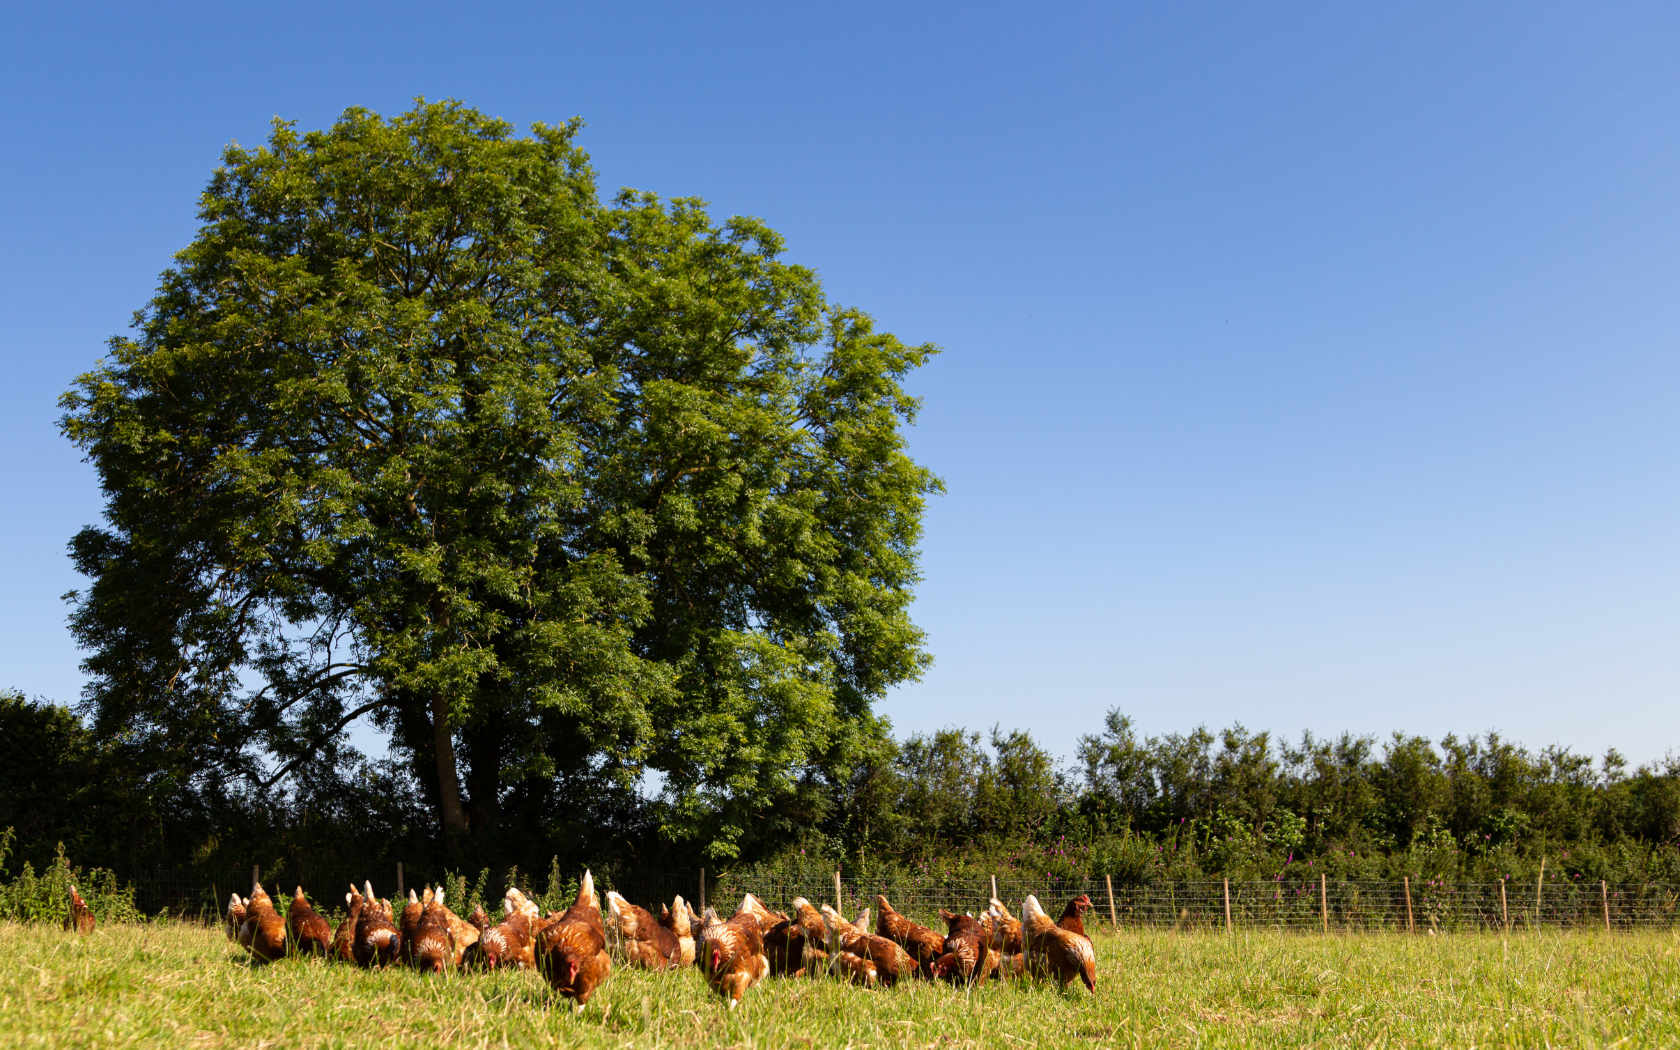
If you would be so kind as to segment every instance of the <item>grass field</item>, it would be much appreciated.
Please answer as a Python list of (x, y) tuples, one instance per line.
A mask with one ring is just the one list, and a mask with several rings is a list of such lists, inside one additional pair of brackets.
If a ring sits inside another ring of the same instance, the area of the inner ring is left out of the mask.
[(994, 983), (971, 992), (923, 983), (875, 992), (817, 981), (774, 980), (752, 990), (739, 1011), (729, 1015), (694, 971), (658, 974), (618, 969), (580, 1017), (551, 995), (539, 977), (528, 973), (468, 974), (429, 978), (407, 970), (368, 971), (296, 958), (253, 969), (219, 931), (184, 925), (109, 927), (81, 940), (47, 927), (0, 924), (0, 1047), (161, 1046), (190, 1050), (227, 1047), (621, 1047), (1056, 1047), (1087, 1045), (1167, 1047), (1400, 1046), (1680, 1046), (1680, 937), (1673, 933), (1486, 935), (1440, 937), (1134, 933), (1098, 936), (1098, 994), (1040, 984)]

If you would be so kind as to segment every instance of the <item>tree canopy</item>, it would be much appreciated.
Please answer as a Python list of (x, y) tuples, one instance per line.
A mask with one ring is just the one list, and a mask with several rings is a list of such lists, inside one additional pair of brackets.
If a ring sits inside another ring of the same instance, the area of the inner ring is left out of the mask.
[(907, 455), (903, 432), (918, 408), (900, 382), (935, 351), (876, 330), (867, 314), (828, 303), (812, 270), (784, 261), (782, 238), (754, 218), (711, 219), (701, 201), (629, 191), (602, 202), (573, 123), (534, 126), (529, 136), (456, 103), (421, 104), (394, 118), (352, 108), (331, 129), (306, 133), (277, 120), (266, 147), (229, 147), (201, 199), (201, 224), (125, 337), (63, 397), (63, 430), (98, 469), (106, 519), (73, 538), (72, 559), (91, 584), (74, 598), (73, 628), (89, 655), (85, 711), (146, 768), (201, 790), (289, 791), (340, 767), (350, 747), (345, 728), (365, 717), (411, 766), (449, 844), (560, 831), (625, 799), (656, 792), (655, 820), (671, 839), (695, 840), (723, 858), (775, 826), (754, 818), (845, 764), (882, 734), (870, 704), (926, 666), (923, 636), (909, 618), (923, 503), (939, 482)]

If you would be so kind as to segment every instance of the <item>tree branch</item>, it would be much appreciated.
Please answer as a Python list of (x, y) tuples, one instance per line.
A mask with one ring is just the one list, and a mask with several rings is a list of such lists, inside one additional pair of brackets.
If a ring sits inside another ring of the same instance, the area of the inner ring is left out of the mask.
[(272, 776), (258, 785), (258, 791), (266, 792), (312, 754), (313, 750), (357, 718), (377, 708), (387, 701), (382, 697), (352, 710), (329, 729), (315, 737), (307, 748), (285, 764)]

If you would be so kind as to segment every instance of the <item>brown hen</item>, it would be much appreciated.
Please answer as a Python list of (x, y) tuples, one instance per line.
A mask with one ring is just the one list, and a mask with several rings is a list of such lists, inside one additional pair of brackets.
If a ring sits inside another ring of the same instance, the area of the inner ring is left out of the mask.
[(1057, 926), (1043, 910), (1035, 896), (1028, 895), (1023, 907), (1026, 945), (1026, 964), (1029, 971), (1053, 977), (1064, 991), (1069, 982), (1077, 978), (1091, 991), (1095, 991), (1095, 956), (1093, 946), (1089, 938)]
[(397, 960), (400, 956), (402, 938), (399, 930), (392, 921), (389, 902), (378, 899), (374, 894), (370, 881), (365, 881), (362, 893), (353, 892), (361, 901), (353, 946), (353, 959), (359, 965), (365, 967), (378, 965), (383, 966)]
[(993, 950), (986, 930), (978, 920), (971, 915), (954, 913), (943, 909), (940, 914), (946, 921), (949, 932), (942, 945), (943, 950), (934, 967), (937, 976), (947, 980), (968, 983), (988, 979), (999, 964), (997, 955)]
[(1082, 894), (1068, 902), (1057, 924), (1061, 928), (1090, 940), (1089, 936), (1084, 926), (1083, 919), (1084, 914), (1092, 910), (1094, 906), (1089, 896)]
[(238, 937), (239, 943), (248, 949), (255, 958), (263, 962), (273, 961), (283, 956), (286, 950), (286, 924), (274, 907), (271, 899), (259, 882), (254, 886), (247, 905), (246, 916)]
[(511, 898), (504, 898), (505, 919), (502, 923), (485, 930), (478, 940), (467, 949), (463, 957), (463, 965), (478, 968), (493, 969), (506, 966), (526, 969), (535, 968), (534, 944), (535, 932), (534, 915), (519, 908)]
[(334, 959), (343, 962), (355, 962), (354, 948), (358, 923), (363, 904), (363, 899), (353, 886), (346, 895), (347, 913), (335, 931), (329, 955)]
[[(827, 928), (830, 947), (863, 957), (874, 964), (877, 978), (881, 984), (890, 986), (915, 974), (919, 969), (914, 960), (903, 947), (886, 938), (867, 933), (859, 925), (846, 920), (829, 906), (824, 905), (819, 909)], [(858, 917), (866, 922), (866, 911)]]
[(893, 909), (884, 894), (874, 897), (877, 910), (876, 933), (893, 941), (906, 949), (917, 964), (919, 976), (932, 978), (935, 962), (944, 951), (944, 939), (933, 930), (909, 919)]
[(287, 926), (298, 952), (325, 957), (329, 952), (333, 935), (332, 927), (309, 904), (299, 884), (288, 908)]
[(605, 931), (591, 872), (586, 870), (576, 901), (556, 921), (537, 932), (534, 951), (536, 964), (557, 994), (574, 1000), (575, 1010), (581, 1012), (594, 991), (610, 974), (611, 960), (606, 950)]
[(1017, 954), (1023, 952), (1022, 923), (1011, 914), (1002, 901), (994, 897), (990, 899), (988, 913), (993, 919), (994, 940), (993, 947), (1005, 954)]
[[(416, 968), (422, 971), (441, 974), (447, 967), (455, 962), (456, 956), (442, 890), (426, 887), (420, 901), (421, 911), (416, 920), (412, 940), (405, 929), (403, 943), (404, 953)], [(405, 907), (405, 921), (408, 911)]]
[(758, 924), (762, 933), (787, 920), (787, 916), (769, 909), (753, 893), (746, 893), (736, 911), (735, 915), (751, 915)]
[(707, 981), (712, 989), (727, 999), (730, 1011), (735, 1009), (748, 989), (769, 974), (769, 963), (764, 951), (763, 933), (760, 918), (748, 909), (739, 911), (727, 921), (720, 919), (715, 910), (708, 908), (705, 913), (698, 948)]
[(95, 928), (95, 919), (91, 910), (79, 893), (76, 887), (72, 885), (69, 890), (69, 910), (63, 922), (63, 929), (67, 932), (72, 931), (83, 935), (92, 933)]
[(609, 928), (616, 931), (621, 938), (625, 958), (631, 965), (654, 970), (672, 969), (681, 965), (681, 951), (678, 939), (673, 932), (660, 924), (648, 910), (633, 904), (616, 892), (608, 891)]
[(662, 905), (659, 924), (671, 932), (677, 940), (680, 966), (694, 965), (696, 961), (694, 932), (693, 927), (698, 921), (698, 917), (681, 895), (676, 895), (670, 908)]
[(225, 922), (225, 930), (229, 940), (237, 940), (239, 932), (246, 916), (247, 902), (234, 892), (230, 897)]

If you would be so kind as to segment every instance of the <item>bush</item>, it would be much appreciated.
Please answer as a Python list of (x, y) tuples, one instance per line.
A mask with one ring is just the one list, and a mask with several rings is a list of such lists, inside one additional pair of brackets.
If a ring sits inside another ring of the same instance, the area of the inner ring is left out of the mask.
[(18, 875), (10, 880), (5, 879), (4, 866), (15, 838), (14, 830), (8, 826), (0, 834), (0, 919), (24, 922), (62, 923), (69, 913), (70, 887), (75, 886), (100, 923), (141, 921), (145, 918), (135, 904), (133, 886), (120, 884), (114, 872), (98, 867), (85, 872), (70, 863), (60, 842), (51, 865), (38, 875), (27, 860)]

